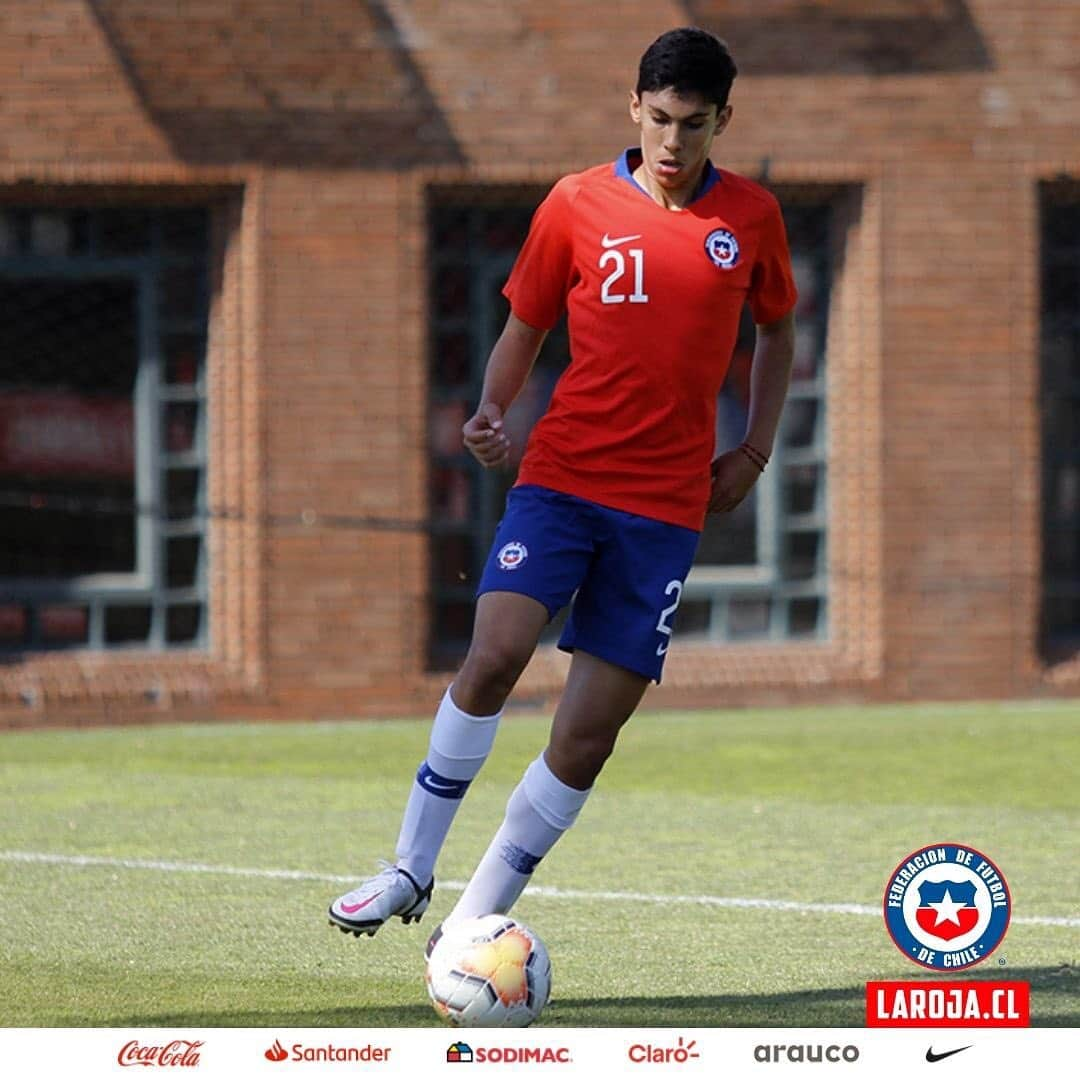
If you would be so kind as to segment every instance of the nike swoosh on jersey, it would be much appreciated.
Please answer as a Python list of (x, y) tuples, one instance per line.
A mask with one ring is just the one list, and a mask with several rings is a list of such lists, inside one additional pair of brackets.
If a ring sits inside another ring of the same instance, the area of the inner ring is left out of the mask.
[(605, 249), (615, 247), (626, 242), (642, 238), (642, 234), (636, 234), (614, 238), (610, 238), (606, 232), (601, 241), (602, 245)]
[(926, 1055), (926, 1061), (932, 1063), (938, 1062), (963, 1051), (970, 1048), (971, 1045), (940, 1053), (935, 1053), (932, 1048), (928, 1048)]

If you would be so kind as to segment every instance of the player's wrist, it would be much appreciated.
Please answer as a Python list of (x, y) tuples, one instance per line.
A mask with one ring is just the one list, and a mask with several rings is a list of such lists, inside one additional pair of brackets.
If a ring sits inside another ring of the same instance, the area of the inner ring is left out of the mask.
[(756, 467), (759, 473), (763, 473), (769, 461), (769, 457), (759, 450), (749, 442), (744, 440), (736, 449)]

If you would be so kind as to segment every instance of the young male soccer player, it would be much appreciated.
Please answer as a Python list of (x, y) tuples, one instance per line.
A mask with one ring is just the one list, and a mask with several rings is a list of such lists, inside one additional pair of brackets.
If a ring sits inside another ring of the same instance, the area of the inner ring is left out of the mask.
[[(768, 191), (709, 162), (710, 145), (731, 121), (728, 94), (737, 70), (722, 41), (702, 30), (683, 28), (664, 34), (645, 51), (629, 108), (641, 142), (615, 162), (562, 178), (540, 205), (505, 289), (512, 312), (489, 358), (479, 407), (463, 430), (465, 446), (486, 467), (499, 466), (509, 454), (503, 417), (524, 384), (548, 330), (567, 308), (572, 359), (532, 434), (478, 588), (474, 633), (466, 660), (437, 709), (426, 758), (412, 785), (397, 845), (397, 862), (330, 904), (330, 920), (345, 931), (372, 934), (391, 917), (417, 921), (429, 905), (436, 859), (463, 796), (490, 752), (503, 706), (550, 619), (573, 598), (572, 612), (559, 644), (573, 655), (546, 749), (530, 764), (509, 799), (503, 822), (447, 921), (511, 909), (537, 865), (578, 815), (622, 728), (652, 679), (659, 683), (675, 614), (706, 511), (728, 512), (748, 494), (769, 458), (790, 376), (795, 295), (781, 210)], [(757, 327), (746, 442), (713, 458), (716, 400), (734, 348), (740, 312), (748, 301)]]

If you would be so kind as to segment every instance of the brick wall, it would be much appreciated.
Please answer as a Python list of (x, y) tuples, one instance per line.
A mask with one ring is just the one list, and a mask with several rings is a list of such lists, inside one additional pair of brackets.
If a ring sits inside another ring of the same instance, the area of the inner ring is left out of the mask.
[[(659, 701), (710, 703), (1077, 693), (1080, 672), (1041, 664), (1035, 642), (1039, 571), (1036, 182), (1080, 169), (1075, 52), (1080, 8), (1067, 0), (970, 0), (965, 4), (753, 4), (676, 4), (478, 3), (466, 0), (304, 5), (230, 0), (182, 5), (146, 0), (14, 0), (0, 9), (0, 197), (12, 202), (86, 187), (230, 186), (238, 206), (219, 263), (235, 326), (211, 358), (234, 403), (214, 421), (240, 433), (217, 448), (219, 480), (266, 528), (221, 534), (215, 641), (209, 658), (27, 656), (0, 669), (0, 716), (18, 722), (210, 712), (324, 715), (428, 708), (446, 680), (423, 673), (427, 570), (423, 530), (355, 527), (425, 517), (425, 187), (432, 182), (539, 182), (612, 157), (635, 139), (625, 108), (640, 52), (658, 32), (696, 16), (724, 34), (717, 12), (730, 11), (732, 43), (749, 57), (734, 91), (735, 119), (713, 156), (734, 169), (757, 172), (766, 159), (774, 182), (848, 183), (860, 192), (834, 294), (830, 463), (834, 641), (814, 648), (675, 649)], [(909, 74), (881, 69), (891, 19), (936, 18), (940, 9), (954, 45)], [(566, 661), (544, 651), (524, 676), (522, 701), (555, 696)], [(804, 62), (807, 41), (837, 41), (836, 74)]]

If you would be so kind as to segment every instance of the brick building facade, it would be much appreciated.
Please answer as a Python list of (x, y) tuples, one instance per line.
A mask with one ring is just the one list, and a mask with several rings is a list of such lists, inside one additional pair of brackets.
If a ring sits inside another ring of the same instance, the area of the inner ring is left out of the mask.
[[(208, 214), (205, 352), (197, 408), (205, 410), (204, 474), (203, 595), (190, 603), (206, 624), (192, 648), (31, 647), (22, 636), (60, 611), (0, 585), (0, 622), (15, 627), (0, 661), (0, 718), (9, 723), (216, 714), (299, 716), (426, 711), (447, 681), (431, 664), (433, 567), (443, 542), (431, 489), (432, 386), (437, 370), (433, 207), (529, 203), (561, 174), (612, 158), (635, 140), (625, 104), (642, 48), (667, 27), (695, 22), (725, 35), (742, 70), (733, 95), (735, 119), (713, 154), (725, 167), (767, 180), (784, 203), (829, 206), (829, 237), (824, 517), (828, 541), (817, 547), (829, 614), (822, 633), (718, 641), (691, 635), (677, 643), (653, 703), (720, 704), (1077, 694), (1080, 659), (1066, 632), (1045, 640), (1044, 383), (1045, 202), (1080, 200), (1080, 8), (1068, 0), (887, 0), (584, 4), (408, 0), (191, 0), (14, 0), (0, 9), (0, 207), (35, 235), (34, 214), (136, 208)], [(544, 646), (522, 679), (518, 701), (544, 701), (558, 693), (566, 657)], [(160, 586), (157, 601), (170, 628), (182, 602)]]

